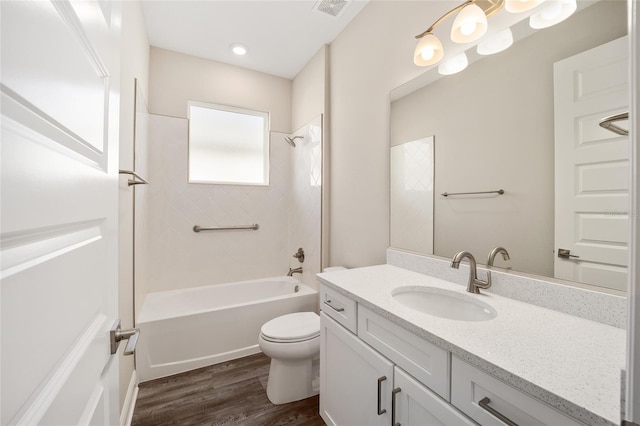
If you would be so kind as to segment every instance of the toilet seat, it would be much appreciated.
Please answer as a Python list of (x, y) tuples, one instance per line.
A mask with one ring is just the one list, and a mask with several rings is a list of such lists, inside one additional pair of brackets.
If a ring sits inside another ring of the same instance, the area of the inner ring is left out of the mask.
[(292, 343), (310, 340), (320, 336), (320, 318), (315, 312), (299, 312), (281, 316), (269, 321), (262, 326), (260, 335), (264, 340), (276, 343)]

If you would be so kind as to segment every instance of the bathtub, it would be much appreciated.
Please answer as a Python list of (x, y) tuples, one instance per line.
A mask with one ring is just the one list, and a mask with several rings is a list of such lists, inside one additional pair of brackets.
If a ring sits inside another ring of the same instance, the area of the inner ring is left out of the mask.
[(318, 293), (291, 276), (269, 278), (147, 294), (137, 325), (140, 331), (136, 352), (136, 371), (141, 382), (171, 375), (234, 359), (260, 352), (258, 338), (261, 326), (267, 321), (283, 314), (305, 311), (317, 311)]

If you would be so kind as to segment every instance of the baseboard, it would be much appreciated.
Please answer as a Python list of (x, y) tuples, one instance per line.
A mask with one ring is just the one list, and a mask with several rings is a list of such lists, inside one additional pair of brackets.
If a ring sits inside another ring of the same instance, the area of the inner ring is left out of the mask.
[(138, 380), (137, 375), (135, 369), (132, 374), (130, 382), (128, 387), (127, 392), (123, 405), (120, 417), (120, 426), (130, 426), (131, 424), (138, 392)]

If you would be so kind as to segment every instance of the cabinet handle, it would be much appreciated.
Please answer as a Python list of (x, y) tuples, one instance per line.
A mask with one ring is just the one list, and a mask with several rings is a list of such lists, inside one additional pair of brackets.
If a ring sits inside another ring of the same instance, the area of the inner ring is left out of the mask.
[(489, 405), (491, 401), (489, 397), (485, 397), (479, 401), (479, 406), (486, 411), (495, 417), (509, 426), (518, 426), (517, 424), (499, 412)]
[(342, 308), (337, 308), (331, 305), (331, 300), (328, 300), (323, 303), (328, 306), (332, 309), (337, 312), (342, 312), (346, 309)]
[(400, 389), (399, 387), (392, 390), (392, 412), (391, 425), (394, 426), (401, 426), (400, 422), (396, 422), (396, 395), (401, 392), (401, 387)]
[(383, 376), (377, 379), (377, 415), (381, 415), (387, 412), (387, 410), (385, 409), (381, 409), (381, 390), (382, 382), (386, 380), (387, 380), (386, 376)]

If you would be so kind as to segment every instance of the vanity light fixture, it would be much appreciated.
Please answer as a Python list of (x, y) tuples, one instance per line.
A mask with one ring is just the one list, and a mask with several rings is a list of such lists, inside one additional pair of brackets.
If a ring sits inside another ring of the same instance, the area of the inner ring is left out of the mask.
[(477, 45), (477, 53), (481, 55), (489, 55), (501, 52), (509, 47), (513, 44), (513, 36), (509, 27), (504, 30), (499, 32), (488, 37)]
[(444, 75), (451, 75), (459, 72), (465, 69), (468, 65), (468, 60), (466, 54), (463, 52), (455, 56), (442, 63), (438, 66), (438, 70), (439, 74)]
[(248, 50), (247, 46), (243, 44), (239, 43), (234, 43), (230, 45), (230, 47), (232, 51), (235, 55), (242, 56), (246, 54)]
[(532, 28), (540, 29), (549, 27), (563, 21), (573, 14), (577, 8), (576, 0), (550, 0), (546, 6), (539, 12), (531, 16), (529, 20), (529, 23)]
[[(543, 3), (550, 3), (530, 18), (530, 25), (534, 28), (544, 28), (558, 23), (570, 16), (577, 8), (576, 0), (467, 0), (467, 1), (450, 10), (433, 23), (427, 30), (415, 36), (419, 41), (414, 52), (414, 63), (419, 66), (428, 66), (438, 63), (444, 56), (444, 49), (441, 41), (433, 32), (439, 25), (452, 15), (457, 14), (452, 26), (450, 37), (454, 43), (469, 43), (480, 39), (487, 31), (488, 26), (487, 19), (503, 9), (511, 13), (520, 13), (530, 10)], [(483, 54), (496, 53), (507, 48), (514, 40), (508, 41), (504, 34), (505, 40), (500, 49), (496, 47), (491, 48), (483, 47), (478, 49), (488, 53), (478, 53)]]

